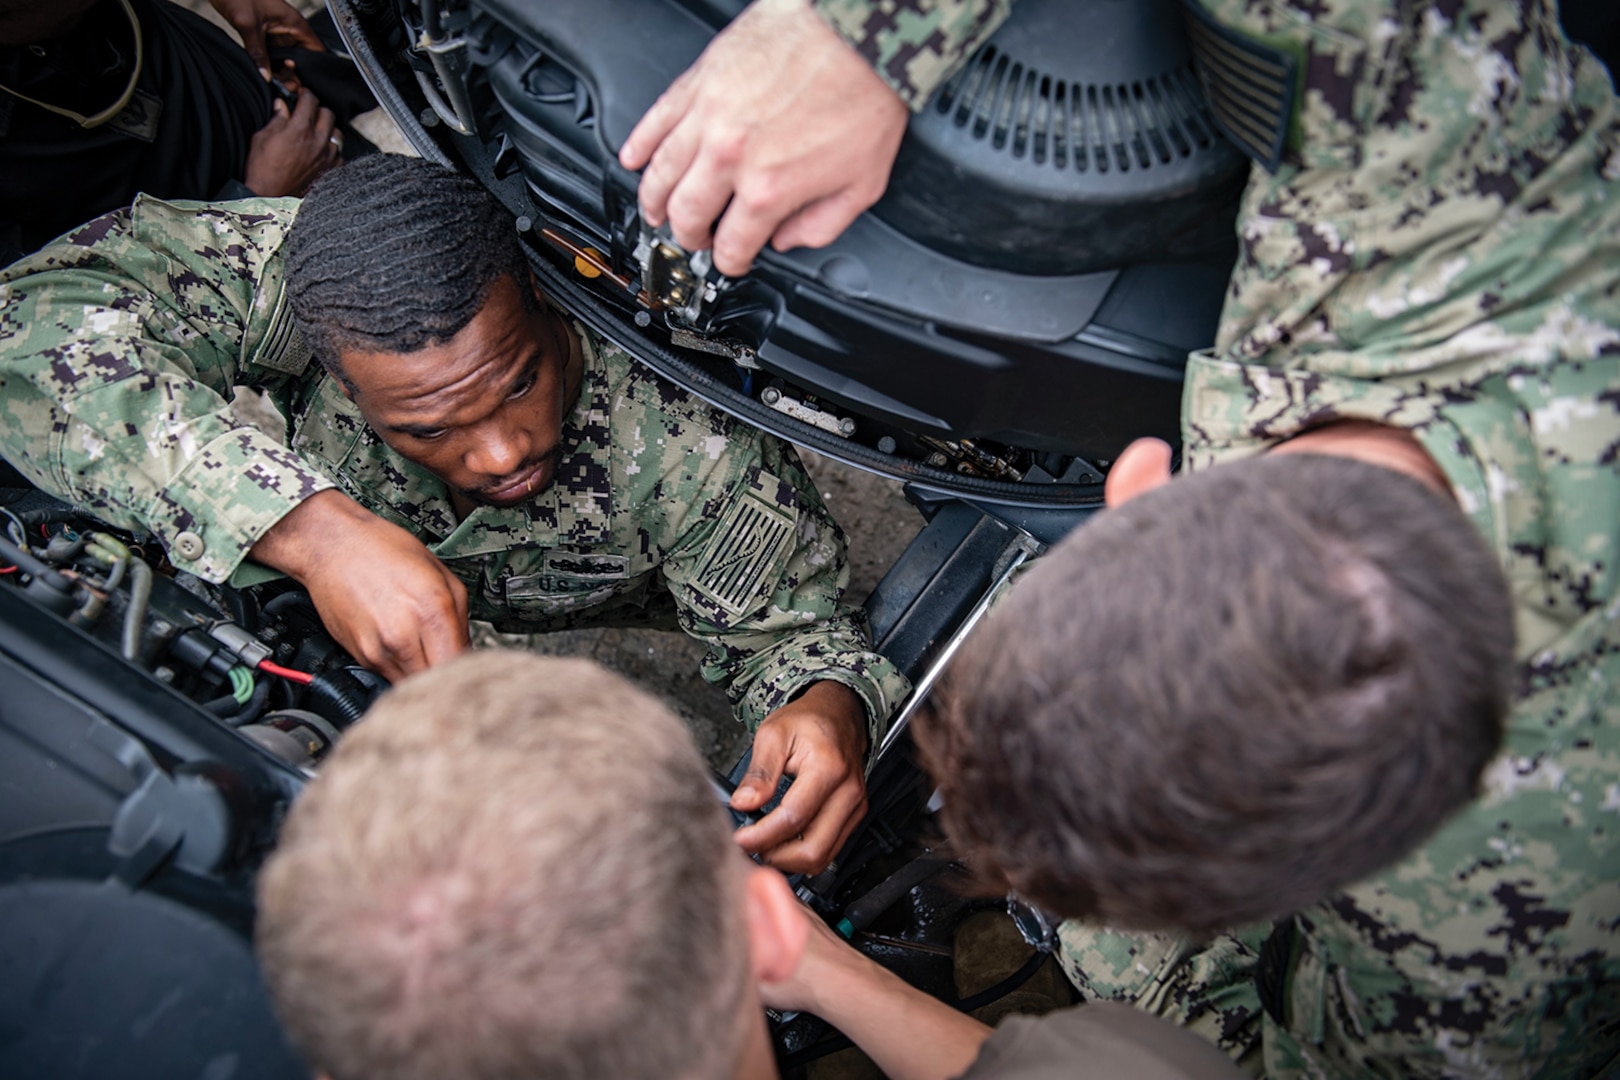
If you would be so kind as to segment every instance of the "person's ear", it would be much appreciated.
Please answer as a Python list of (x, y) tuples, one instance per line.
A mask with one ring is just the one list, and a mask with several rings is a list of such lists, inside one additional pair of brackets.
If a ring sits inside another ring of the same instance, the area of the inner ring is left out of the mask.
[(1142, 438), (1134, 441), (1123, 451), (1110, 470), (1105, 483), (1105, 503), (1110, 508), (1115, 508), (1135, 497), (1169, 482), (1171, 478), (1170, 466), (1172, 458), (1172, 450), (1168, 444), (1156, 438)]
[(789, 978), (797, 968), (806, 950), (810, 931), (806, 913), (784, 877), (776, 870), (751, 864), (744, 882), (744, 901), (752, 971), (756, 983), (779, 982)]

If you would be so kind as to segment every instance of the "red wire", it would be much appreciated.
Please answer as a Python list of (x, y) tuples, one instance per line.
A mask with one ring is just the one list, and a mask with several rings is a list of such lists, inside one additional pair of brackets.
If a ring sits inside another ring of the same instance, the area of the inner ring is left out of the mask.
[(15, 573), (19, 568), (15, 566), (8, 566), (0, 569), (0, 574), (6, 574)]
[(280, 666), (267, 660), (259, 661), (258, 669), (268, 674), (281, 677), (293, 682), (306, 685), (312, 683), (314, 678), (311, 674)]

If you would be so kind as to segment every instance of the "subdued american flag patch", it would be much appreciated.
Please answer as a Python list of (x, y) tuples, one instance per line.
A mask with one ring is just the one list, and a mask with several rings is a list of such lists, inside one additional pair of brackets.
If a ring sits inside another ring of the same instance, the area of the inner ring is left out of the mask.
[(791, 542), (795, 527), (795, 517), (782, 507), (765, 501), (752, 491), (733, 504), (700, 555), (693, 585), (731, 614), (742, 615), (756, 606), (766, 582), (775, 582), (777, 562), (785, 545)]

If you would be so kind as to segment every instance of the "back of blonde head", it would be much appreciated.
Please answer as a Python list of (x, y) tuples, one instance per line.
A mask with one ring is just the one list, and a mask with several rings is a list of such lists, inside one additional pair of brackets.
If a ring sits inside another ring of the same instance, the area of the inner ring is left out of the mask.
[(339, 1080), (723, 1076), (731, 1070), (747, 976), (744, 936), (733, 877), (742, 869), (703, 764), (682, 724), (654, 699), (592, 663), (493, 650), (472, 654), (407, 681), (384, 697), (351, 733), (294, 808), (261, 880), (257, 943), (279, 1013), (309, 1061)]

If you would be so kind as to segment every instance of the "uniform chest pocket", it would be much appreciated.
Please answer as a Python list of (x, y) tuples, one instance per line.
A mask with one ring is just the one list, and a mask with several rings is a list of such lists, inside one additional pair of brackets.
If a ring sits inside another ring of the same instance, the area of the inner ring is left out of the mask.
[(523, 571), (502, 578), (498, 592), (513, 615), (533, 617), (573, 613), (602, 605), (617, 598), (646, 590), (642, 575), (633, 574), (628, 556), (614, 554), (583, 554), (560, 551), (546, 551), (538, 555)]
[(531, 572), (515, 574), (505, 579), (503, 592), (508, 602), (550, 597), (562, 598), (594, 594), (605, 589), (610, 592), (630, 578), (628, 557), (620, 555), (599, 555), (549, 551), (540, 554)]

